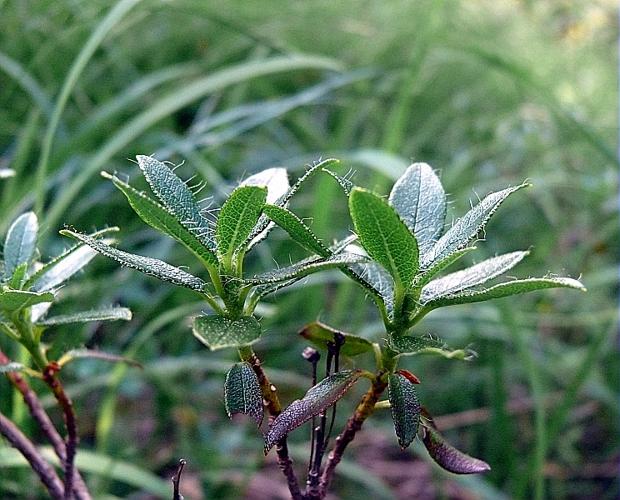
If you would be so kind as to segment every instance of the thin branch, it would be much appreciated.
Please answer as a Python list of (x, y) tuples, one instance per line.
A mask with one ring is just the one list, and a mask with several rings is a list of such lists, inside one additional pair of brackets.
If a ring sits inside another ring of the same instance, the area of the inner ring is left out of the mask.
[(186, 459), (180, 459), (175, 475), (172, 477), (173, 489), (173, 500), (184, 500), (184, 498), (180, 492), (180, 488), (181, 476), (184, 468), (187, 463)]
[(46, 488), (52, 498), (58, 499), (63, 497), (63, 485), (52, 466), (45, 460), (34, 445), (10, 420), (0, 413), (0, 434), (15, 448), (21, 453), (28, 462), (32, 469), (37, 475)]

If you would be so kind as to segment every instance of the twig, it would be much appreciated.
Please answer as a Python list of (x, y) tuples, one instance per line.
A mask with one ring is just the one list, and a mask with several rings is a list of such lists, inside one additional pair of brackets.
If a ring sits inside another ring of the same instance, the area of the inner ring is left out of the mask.
[(173, 500), (184, 500), (184, 497), (180, 493), (180, 486), (181, 476), (184, 468), (187, 462), (185, 459), (180, 459), (175, 475), (172, 477), (173, 489)]
[(33, 444), (10, 420), (0, 413), (0, 434), (15, 448), (25, 457), (33, 471), (37, 474), (39, 478), (46, 488), (52, 498), (63, 498), (63, 485), (52, 466), (45, 460)]

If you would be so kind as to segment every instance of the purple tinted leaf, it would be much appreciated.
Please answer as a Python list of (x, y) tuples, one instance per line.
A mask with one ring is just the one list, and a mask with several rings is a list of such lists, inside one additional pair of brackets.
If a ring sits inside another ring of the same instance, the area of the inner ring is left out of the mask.
[(424, 427), (424, 433), (423, 442), (433, 460), (444, 469), (450, 472), (458, 474), (472, 474), (485, 472), (490, 470), (490, 466), (485, 462), (465, 454), (455, 448), (445, 441), (442, 435), (436, 430), (430, 427)]

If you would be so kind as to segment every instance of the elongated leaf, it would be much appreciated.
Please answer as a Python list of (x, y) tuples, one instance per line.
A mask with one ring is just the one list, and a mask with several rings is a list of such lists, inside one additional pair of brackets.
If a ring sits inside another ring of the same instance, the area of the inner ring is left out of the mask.
[(293, 240), (308, 250), (323, 257), (329, 256), (330, 252), (328, 249), (318, 238), (296, 215), (285, 208), (272, 205), (266, 205), (263, 210), (266, 215), (289, 234)]
[(212, 237), (213, 230), (208, 220), (202, 215), (200, 208), (196, 202), (192, 193), (188, 187), (166, 164), (148, 156), (138, 155), (136, 158), (141, 169), (152, 190), (167, 210), (184, 226), (191, 232), (205, 245), (212, 250), (216, 248)]
[(316, 321), (305, 326), (299, 333), (303, 337), (319, 348), (327, 349), (327, 342), (335, 342), (335, 335), (339, 334), (344, 337), (344, 343), (340, 349), (340, 353), (346, 356), (354, 356), (372, 351), (373, 349), (372, 343), (365, 338), (348, 333), (342, 332), (320, 322)]
[(479, 203), (460, 219), (437, 241), (429, 252), (423, 256), (422, 263), (422, 268), (426, 269), (436, 262), (446, 257), (452, 253), (466, 246), (472, 238), (476, 236), (484, 227), (489, 219), (507, 197), (511, 194), (530, 185), (525, 183), (518, 186), (509, 188), (489, 194)]
[(348, 179), (341, 176), (329, 169), (323, 168), (322, 170), (332, 177), (339, 185), (342, 189), (345, 195), (349, 196), (355, 185)]
[(115, 321), (117, 320), (130, 321), (133, 316), (130, 309), (122, 307), (112, 307), (103, 309), (86, 311), (75, 313), (50, 317), (37, 321), (37, 325), (48, 326), (64, 324), (81, 323), (97, 321)]
[(388, 346), (400, 356), (427, 354), (436, 355), (451, 359), (465, 360), (469, 361), (476, 357), (476, 353), (468, 349), (453, 349), (440, 339), (428, 336), (423, 337), (403, 336), (393, 336), (387, 340)]
[(487, 289), (467, 291), (451, 295), (444, 296), (424, 304), (424, 310), (431, 310), (435, 308), (444, 306), (479, 302), (499, 298), (550, 288), (571, 288), (585, 291), (583, 284), (576, 280), (569, 278), (535, 278), (515, 280), (495, 285)]
[(273, 446), (290, 432), (331, 406), (344, 396), (344, 395), (358, 379), (361, 374), (361, 370), (343, 370), (326, 378), (310, 389), (302, 399), (296, 400), (289, 406), (273, 421), (265, 438), (265, 452), (269, 451)]
[(139, 215), (141, 219), (155, 229), (164, 233), (178, 241), (182, 244), (199, 259), (208, 268), (215, 270), (217, 269), (218, 263), (215, 253), (209, 248), (197, 237), (195, 232), (191, 231), (184, 225), (166, 208), (144, 194), (138, 191), (128, 184), (122, 181), (115, 176), (102, 172), (102, 176), (111, 180), (118, 189), (125, 195), (134, 211)]
[(400, 374), (391, 374), (388, 379), (389, 398), (392, 417), (399, 444), (403, 450), (407, 448), (416, 437), (419, 424), (421, 407), (417, 395), (414, 384), (407, 378)]
[(4, 249), (5, 274), (10, 277), (19, 265), (25, 263), (29, 263), (34, 253), (38, 229), (38, 224), (36, 215), (32, 212), (27, 212), (18, 217), (12, 224), (9, 229), (5, 240)]
[(54, 299), (54, 294), (50, 292), (34, 292), (18, 290), (12, 290), (5, 287), (0, 290), (0, 309), (10, 312), (14, 312), (32, 305), (45, 302), (52, 302)]
[(418, 269), (418, 248), (414, 237), (390, 205), (376, 194), (356, 187), (352, 192), (349, 199), (349, 206), (355, 229), (362, 244), (370, 256), (388, 270), (397, 284), (406, 288), (410, 285)]
[(22, 286), (24, 283), (29, 264), (25, 262), (16, 267), (9, 281), (8, 282), (8, 286), (13, 289), (22, 289)]
[(224, 397), (226, 410), (229, 417), (237, 413), (241, 413), (251, 416), (259, 427), (262, 423), (264, 411), (263, 410), (263, 400), (258, 379), (250, 364), (246, 362), (242, 362), (234, 364), (227, 374), (224, 389)]
[(354, 264), (350, 266), (353, 271), (375, 289), (378, 293), (390, 314), (392, 314), (393, 308), (394, 280), (383, 267), (375, 262), (370, 262), (368, 263), (364, 263)]
[(483, 261), (466, 269), (449, 274), (443, 277), (430, 282), (422, 289), (421, 298), (421, 302), (427, 302), (436, 298), (458, 292), (484, 283), (504, 273), (520, 262), (530, 252), (524, 251), (519, 251), (497, 256)]
[(162, 280), (197, 291), (203, 291), (205, 284), (201, 279), (162, 261), (157, 259), (137, 255), (122, 251), (108, 245), (101, 241), (84, 234), (65, 229), (59, 232), (63, 235), (68, 236), (83, 242), (102, 254), (116, 261), (122, 265), (129, 267)]
[(425, 163), (415, 163), (408, 167), (404, 174), (395, 183), (390, 194), (389, 201), (408, 227), (414, 233), (421, 254), (425, 254), (435, 243), (443, 231), (446, 212), (446, 198), (441, 182), (431, 167)]
[(254, 343), (261, 336), (261, 328), (256, 318), (249, 316), (243, 317), (236, 320), (232, 320), (223, 316), (213, 315), (199, 316), (194, 319), (193, 326), (193, 335), (211, 350), (217, 350), (229, 347), (240, 347)]
[(470, 474), (486, 472), (492, 468), (485, 462), (465, 454), (455, 448), (445, 441), (442, 435), (435, 429), (425, 426), (423, 441), (430, 455), (436, 463), (446, 470), (453, 473), (460, 474)]
[(101, 351), (86, 349), (75, 349), (64, 353), (59, 362), (61, 366), (76, 359), (84, 359), (82, 358), (95, 359), (115, 363), (124, 363), (135, 367), (142, 368), (142, 364), (129, 358)]
[(5, 374), (26, 371), (27, 367), (21, 363), (14, 362), (10, 362), (5, 364), (0, 364), (0, 374)]
[(476, 249), (473, 245), (454, 252), (442, 259), (435, 262), (421, 274), (417, 277), (415, 285), (422, 286), (431, 281), (432, 277), (453, 264), (466, 254)]
[(218, 255), (226, 261), (230, 259), (234, 253), (246, 240), (256, 225), (266, 200), (267, 189), (263, 187), (249, 186), (243, 186), (236, 188), (221, 208), (216, 227), (216, 238)]

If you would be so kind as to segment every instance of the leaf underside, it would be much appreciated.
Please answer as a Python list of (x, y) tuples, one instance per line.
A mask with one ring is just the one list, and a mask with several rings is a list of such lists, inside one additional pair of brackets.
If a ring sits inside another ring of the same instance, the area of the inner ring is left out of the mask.
[(232, 320), (223, 316), (215, 315), (195, 317), (193, 324), (193, 332), (194, 336), (211, 350), (217, 350), (230, 347), (240, 347), (252, 344), (261, 336), (261, 328), (257, 319), (250, 316), (243, 317), (236, 320)]
[(340, 353), (346, 356), (354, 356), (372, 351), (373, 347), (371, 342), (364, 338), (337, 330), (320, 322), (316, 321), (305, 326), (299, 333), (303, 337), (319, 348), (326, 349), (328, 342), (335, 342), (335, 337), (338, 333), (344, 337), (344, 343), (340, 349)]
[(11, 276), (17, 267), (22, 264), (29, 263), (34, 253), (38, 229), (38, 224), (36, 215), (32, 212), (28, 212), (19, 216), (11, 225), (7, 233), (3, 250), (6, 276)]
[(403, 450), (407, 448), (416, 437), (420, 419), (421, 407), (417, 395), (414, 384), (405, 377), (399, 374), (390, 374), (388, 381), (389, 398), (392, 417), (399, 444)]
[(458, 474), (470, 474), (486, 472), (490, 470), (490, 466), (483, 461), (465, 454), (447, 443), (441, 434), (435, 429), (425, 426), (424, 433), (423, 442), (433, 460), (444, 469), (450, 472)]
[(258, 379), (250, 364), (246, 362), (241, 362), (233, 365), (226, 376), (224, 391), (224, 397), (226, 410), (229, 417), (237, 413), (247, 414), (252, 417), (259, 427), (262, 423), (264, 411), (263, 410), (263, 400)]
[(103, 309), (80, 312), (71, 314), (61, 315), (50, 317), (37, 321), (37, 325), (48, 326), (64, 324), (81, 323), (97, 321), (115, 321), (117, 320), (130, 321), (132, 317), (132, 313), (129, 309), (122, 307), (112, 307)]

